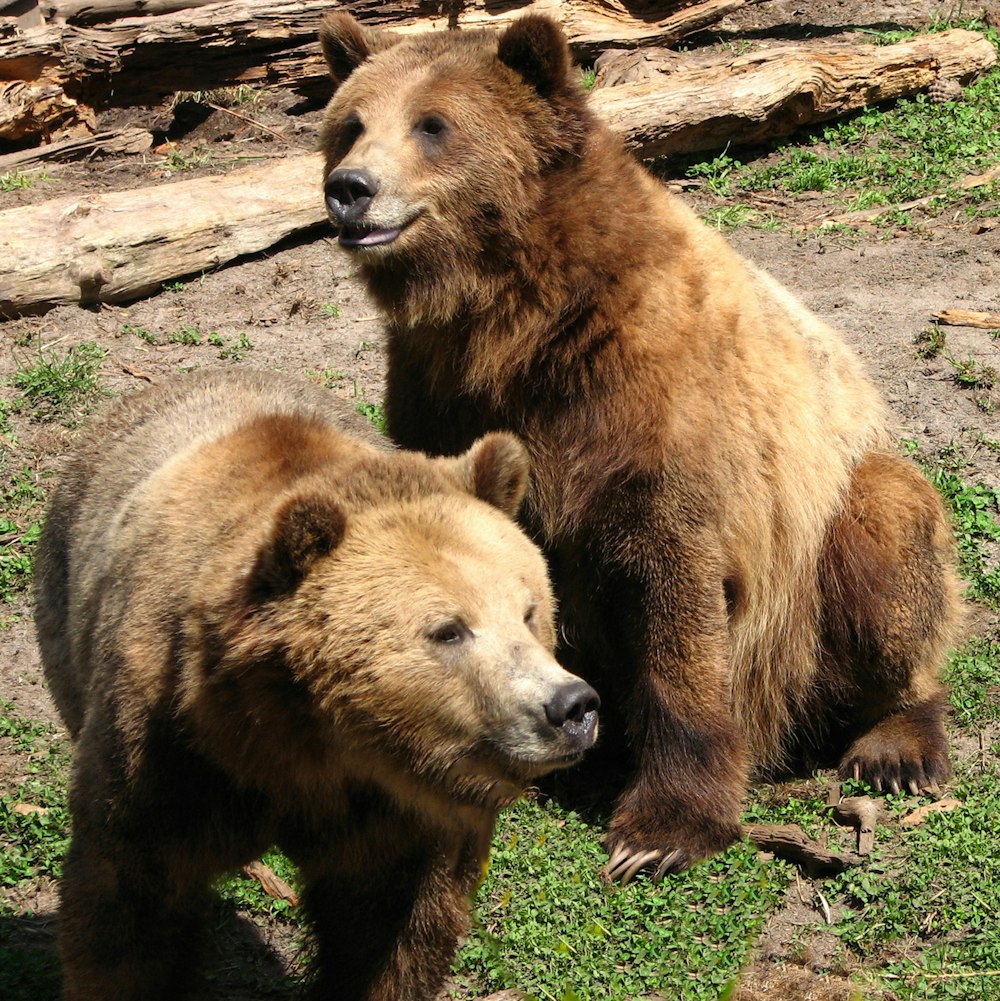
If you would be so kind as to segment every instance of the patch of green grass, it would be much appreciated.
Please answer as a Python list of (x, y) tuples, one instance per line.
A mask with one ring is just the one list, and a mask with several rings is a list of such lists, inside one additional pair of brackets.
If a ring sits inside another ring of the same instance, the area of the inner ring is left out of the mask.
[(581, 78), (582, 86), (585, 91), (591, 91), (594, 87), (596, 83), (596, 71), (592, 68), (583, 68), (581, 71)]
[(968, 484), (953, 473), (941, 468), (927, 471), (931, 480), (943, 497), (950, 511), (963, 574), (970, 583), (969, 594), (994, 608), (1000, 608), (1000, 564), (990, 556), (989, 545), (1000, 542), (1000, 527), (995, 516), (1000, 510), (1000, 491), (983, 484)]
[[(18, 443), (10, 420), (11, 404), (0, 400), (0, 503), (0, 604), (10, 604), (26, 590), (32, 575), (34, 547), (40, 533), (40, 520), (45, 494), (36, 471), (30, 467), (11, 462), (13, 453), (2, 447), (2, 441), (15, 448)], [(4, 615), (0, 620), (1, 627), (10, 620)]]
[(469, 990), (460, 998), (515, 987), (535, 999), (576, 998), (580, 1001), (633, 998), (658, 993), (673, 999), (717, 999), (741, 967), (767, 915), (784, 893), (791, 873), (783, 864), (762, 864), (755, 849), (744, 841), (717, 858), (655, 886), (642, 876), (630, 887), (604, 887), (596, 875), (605, 858), (598, 841), (599, 831), (552, 802), (522, 803), (501, 816), (488, 872), (476, 900), (474, 931), (456, 961), (456, 979)]
[(122, 328), (122, 336), (134, 336), (148, 343), (155, 345), (157, 341), (154, 334), (142, 327), (130, 324), (125, 324)]
[(211, 165), (214, 161), (213, 151), (205, 147), (195, 147), (191, 149), (183, 150), (178, 148), (172, 149), (167, 153), (164, 162), (164, 167), (172, 173), (184, 172)]
[(202, 336), (196, 327), (188, 325), (184, 325), (168, 334), (168, 342), (174, 344), (179, 344), (191, 346), (196, 346), (201, 344)]
[(330, 302), (322, 304), (319, 308), (319, 314), (324, 317), (329, 318), (336, 319), (341, 316), (341, 312), (340, 308), (337, 304)]
[(21, 399), (14, 404), (17, 409), (26, 410), (36, 419), (46, 421), (57, 420), (67, 426), (75, 426), (83, 415), (91, 410), (98, 400), (107, 393), (100, 383), (99, 370), (106, 351), (94, 342), (84, 342), (71, 348), (62, 356), (39, 350), (35, 361), (19, 366), (13, 377), (13, 385), (21, 392)]
[(838, 924), (836, 930), (842, 941), (869, 965), (880, 967), (886, 983), (902, 1001), (943, 1001), (948, 998), (984, 1001), (1000, 997), (1000, 988), (992, 971), (1000, 970), (1000, 942), (996, 922), (1000, 907), (1000, 829), (995, 821), (1000, 809), (1000, 775), (993, 754), (988, 762), (978, 764), (962, 763), (953, 796), (963, 802), (961, 808), (931, 815), (924, 824), (910, 830), (890, 829), (867, 867), (849, 870), (832, 883), (854, 907), (860, 919)]
[(311, 380), (324, 386), (324, 388), (331, 389), (342, 384), (345, 379), (345, 373), (341, 370), (327, 367), (319, 371), (310, 369), (306, 370), (305, 375)]
[(30, 172), (23, 172), (19, 170), (0, 174), (0, 194), (33, 187), (36, 182), (47, 182), (55, 180), (43, 170)]
[(381, 406), (362, 400), (356, 404), (355, 409), (372, 423), (375, 428), (382, 434), (387, 434), (387, 419)]
[(992, 389), (998, 380), (997, 371), (991, 366), (979, 362), (971, 358), (962, 360), (947, 356), (947, 360), (954, 370), (953, 378), (958, 384), (968, 388), (979, 389)]
[(967, 729), (979, 729), (986, 724), (1000, 722), (1000, 639), (973, 637), (951, 654), (945, 673), (945, 681), (950, 687), (950, 698), (956, 722)]
[[(54, 727), (20, 717), (9, 703), (0, 702), (0, 740), (18, 753), (18, 775), (5, 777), (0, 784), (0, 887), (12, 887), (42, 877), (57, 878), (68, 839), (69, 815), (66, 801), (69, 766), (68, 746), (57, 734)], [(3, 906), (0, 896), (0, 914)]]
[[(223, 900), (232, 904), (241, 910), (276, 915), (291, 915), (293, 906), (287, 901), (275, 898), (266, 893), (257, 880), (242, 873), (220, 879), (216, 884), (216, 888)], [(284, 854), (277, 850), (271, 850), (263, 855), (261, 860), (278, 877), (298, 891), (298, 874), (295, 867)]]
[[(710, 190), (721, 197), (737, 196), (742, 192), (780, 191), (788, 193), (829, 192), (838, 194), (847, 208), (860, 209), (896, 205), (920, 198), (936, 197), (938, 206), (961, 200), (973, 215), (996, 211), (1000, 185), (994, 182), (966, 192), (957, 183), (966, 175), (983, 173), (1000, 159), (1000, 68), (995, 68), (965, 88), (963, 101), (933, 104), (924, 93), (884, 106), (867, 107), (854, 115), (798, 134), (791, 142), (775, 143), (776, 154), (758, 166), (726, 151), (711, 160), (689, 166), (688, 176), (704, 177)], [(983, 31), (1000, 50), (1000, 34), (975, 22), (969, 26)], [(892, 225), (908, 225), (911, 219), (906, 215), (888, 220)]]
[[(228, 360), (234, 362), (239, 362), (243, 360), (248, 353), (255, 349), (246, 332), (242, 332), (237, 339), (224, 346), (218, 353), (218, 357), (222, 360)], [(215, 343), (209, 336), (210, 343)]]
[(921, 331), (915, 336), (913, 342), (916, 346), (916, 357), (926, 360), (930, 360), (941, 354), (946, 344), (946, 332), (939, 325), (935, 323)]

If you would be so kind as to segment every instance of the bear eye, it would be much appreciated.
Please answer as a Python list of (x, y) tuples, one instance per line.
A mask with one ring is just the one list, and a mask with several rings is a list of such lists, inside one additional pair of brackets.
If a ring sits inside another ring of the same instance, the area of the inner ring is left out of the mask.
[(360, 119), (356, 113), (353, 113), (345, 119), (341, 128), (341, 132), (342, 140), (348, 148), (357, 140), (364, 131), (364, 127)]
[(452, 621), (436, 627), (430, 634), (430, 639), (436, 643), (450, 645), (459, 643), (468, 635), (468, 631), (464, 624), (460, 621)]
[(416, 125), (415, 130), (421, 137), (426, 137), (437, 138), (447, 131), (448, 127), (447, 123), (440, 115), (434, 114), (429, 114), (422, 117)]
[(529, 606), (524, 615), (524, 623), (530, 628), (534, 629), (537, 608), (535, 604)]

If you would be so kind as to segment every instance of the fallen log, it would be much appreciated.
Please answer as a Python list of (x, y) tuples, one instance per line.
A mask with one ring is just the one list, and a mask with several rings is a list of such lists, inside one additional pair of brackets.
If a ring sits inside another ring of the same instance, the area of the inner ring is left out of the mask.
[(164, 281), (219, 266), (239, 256), (266, 249), (291, 234), (323, 222), (326, 217), (321, 190), (322, 162), (318, 153), (274, 161), (220, 175), (119, 192), (53, 200), (0, 212), (0, 318), (41, 311), (56, 305), (126, 302), (159, 289)]
[[(166, 280), (215, 266), (238, 255), (255, 252), (293, 232), (323, 221), (319, 157), (306, 155), (221, 176), (84, 199), (45, 203), (0, 213), (0, 315), (12, 315), (61, 303), (124, 302), (155, 290)], [(649, 84), (628, 84), (600, 91), (591, 98), (593, 106), (640, 156), (723, 147), (729, 141), (751, 141), (755, 130), (735, 111), (728, 117), (721, 109), (746, 107), (754, 97), (759, 81), (742, 56), (735, 61), (735, 76), (723, 87), (716, 76), (719, 67), (703, 68), (710, 78), (700, 85), (687, 73), (677, 93), (688, 95), (678, 102), (674, 89), (635, 104), (634, 89), (649, 94)], [(853, 75), (843, 75), (836, 90), (824, 70), (807, 71), (802, 52), (790, 53), (799, 75), (781, 71), (797, 80), (826, 81), (817, 94), (807, 87), (804, 99), (816, 110), (831, 109), (834, 90), (842, 108), (860, 106), (861, 100), (849, 90), (865, 78), (859, 66), (864, 57), (883, 67), (908, 67), (908, 71), (878, 73), (871, 89), (861, 88), (869, 100), (896, 96), (902, 77), (919, 86), (937, 71), (966, 77), (995, 63), (996, 51), (982, 35), (957, 29), (884, 47), (856, 46), (832, 54), (825, 48), (817, 58), (819, 65), (851, 63)], [(687, 104), (699, 105), (692, 93), (710, 94), (714, 91), (706, 122), (688, 113)], [(623, 117), (613, 99), (624, 92), (634, 113)], [(666, 100), (674, 101), (676, 121), (662, 117)], [(775, 122), (790, 122), (779, 113)]]
[(989, 330), (1000, 329), (1000, 313), (995, 313), (965, 310), (961, 309), (946, 309), (932, 315), (933, 319), (942, 325), (963, 326)]
[(850, 867), (862, 864), (864, 860), (862, 856), (849, 852), (835, 852), (808, 837), (799, 825), (775, 825), (760, 824), (746, 827), (744, 833), (757, 847), (802, 867), (810, 878), (837, 874)]
[(106, 131), (77, 138), (72, 138), (53, 143), (0, 156), (0, 174), (25, 167), (52, 162), (63, 162), (105, 155), (137, 154), (146, 151), (153, 145), (153, 135), (148, 130), (136, 127), (127, 127), (123, 129)]
[[(155, 104), (171, 93), (236, 85), (288, 86), (309, 97), (325, 98), (332, 89), (316, 40), (321, 16), (333, 9), (347, 10), (366, 23), (407, 33), (447, 27), (453, 4), (442, 2), (424, 7), (409, 0), (295, 0), (228, 0), (224, 2), (184, 4), (162, 1), (160, 15), (123, 17), (96, 25), (58, 23), (0, 40), (0, 80), (19, 80), (30, 86), (57, 88), (70, 100), (91, 108)], [(457, 24), (462, 28), (503, 27), (528, 12), (548, 13), (564, 26), (578, 59), (588, 59), (610, 45), (620, 48), (646, 44), (671, 44), (732, 11), (762, 0), (706, 0), (683, 6), (676, 0), (648, 0), (640, 17), (632, 15), (627, 3), (596, 0), (546, 0), (508, 5), (498, 13), (489, 0), (460, 4)], [(96, 15), (103, 4), (68, 2), (49, 6), (81, 19), (84, 9)], [(44, 134), (48, 128), (26, 115), (23, 134)], [(124, 10), (139, 5), (120, 0), (114, 8)]]
[(46, 22), (64, 22), (74, 24), (94, 24), (134, 16), (154, 16), (218, 2), (218, 0), (43, 0), (39, 5), (41, 15)]
[(957, 29), (920, 36), (882, 47), (867, 43), (804, 43), (738, 55), (724, 63), (695, 66), (689, 69), (676, 65), (665, 78), (596, 89), (591, 98), (592, 107), (643, 158), (724, 148), (728, 143), (751, 144), (789, 135), (804, 124), (830, 119), (869, 105), (909, 95), (927, 88), (939, 77), (967, 81), (997, 64), (997, 51), (982, 34)]

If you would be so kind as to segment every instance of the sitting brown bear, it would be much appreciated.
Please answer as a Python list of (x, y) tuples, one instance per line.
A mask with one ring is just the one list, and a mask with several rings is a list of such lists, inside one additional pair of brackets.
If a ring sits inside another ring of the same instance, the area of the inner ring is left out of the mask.
[(499, 35), (461, 31), (396, 39), (339, 14), (325, 19), (320, 38), (337, 88), (323, 123), (327, 211), (388, 321), (389, 374), (386, 405), (390, 434), (404, 447), (455, 455), (488, 430), (518, 433), (532, 456), (533, 478), (521, 519), (547, 553), (559, 602), (563, 661), (601, 690), (612, 736), (631, 747), (633, 762), (611, 818), (609, 874), (625, 882), (645, 866), (658, 877), (721, 849), (740, 836), (740, 808), (748, 776), (784, 766), (793, 751), (837, 748), (841, 772), (885, 788), (931, 789), (948, 775), (939, 666), (955, 633), (959, 605), (950, 534), (938, 497), (914, 466), (892, 454), (886, 409), (840, 336), (732, 248), (641, 168), (589, 111), (565, 39), (551, 20), (525, 15)]
[(577, 760), (595, 738), (597, 696), (553, 660), (552, 604), (543, 558), (510, 520), (526, 487), (528, 468), (524, 447), (507, 434), (488, 435), (458, 459), (437, 459), (380, 448), (344, 433), (350, 423), (324, 391), (271, 374), (206, 372), (127, 398), (91, 429), (54, 495), (37, 554), (37, 628), (46, 677), (76, 745), (70, 800), (74, 831), (63, 874), (59, 942), (67, 1001), (179, 1001), (189, 988), (212, 880), (278, 843), (301, 868), (305, 905), (317, 938), (317, 996), (340, 1001), (432, 999), (449, 968), (488, 849), (496, 813), (533, 777)]

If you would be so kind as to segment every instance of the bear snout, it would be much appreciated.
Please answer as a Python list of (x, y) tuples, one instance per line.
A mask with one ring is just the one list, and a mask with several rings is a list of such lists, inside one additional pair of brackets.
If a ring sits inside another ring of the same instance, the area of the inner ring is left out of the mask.
[(379, 181), (367, 170), (352, 168), (340, 168), (332, 171), (326, 179), (325, 188), (326, 203), (329, 216), (334, 223), (342, 226), (357, 222), (363, 217), (380, 187)]
[(558, 687), (544, 706), (545, 715), (551, 725), (558, 729), (582, 750), (591, 746), (595, 740), (597, 725), (597, 711), (600, 706), (600, 699), (596, 691), (580, 679), (576, 679)]

